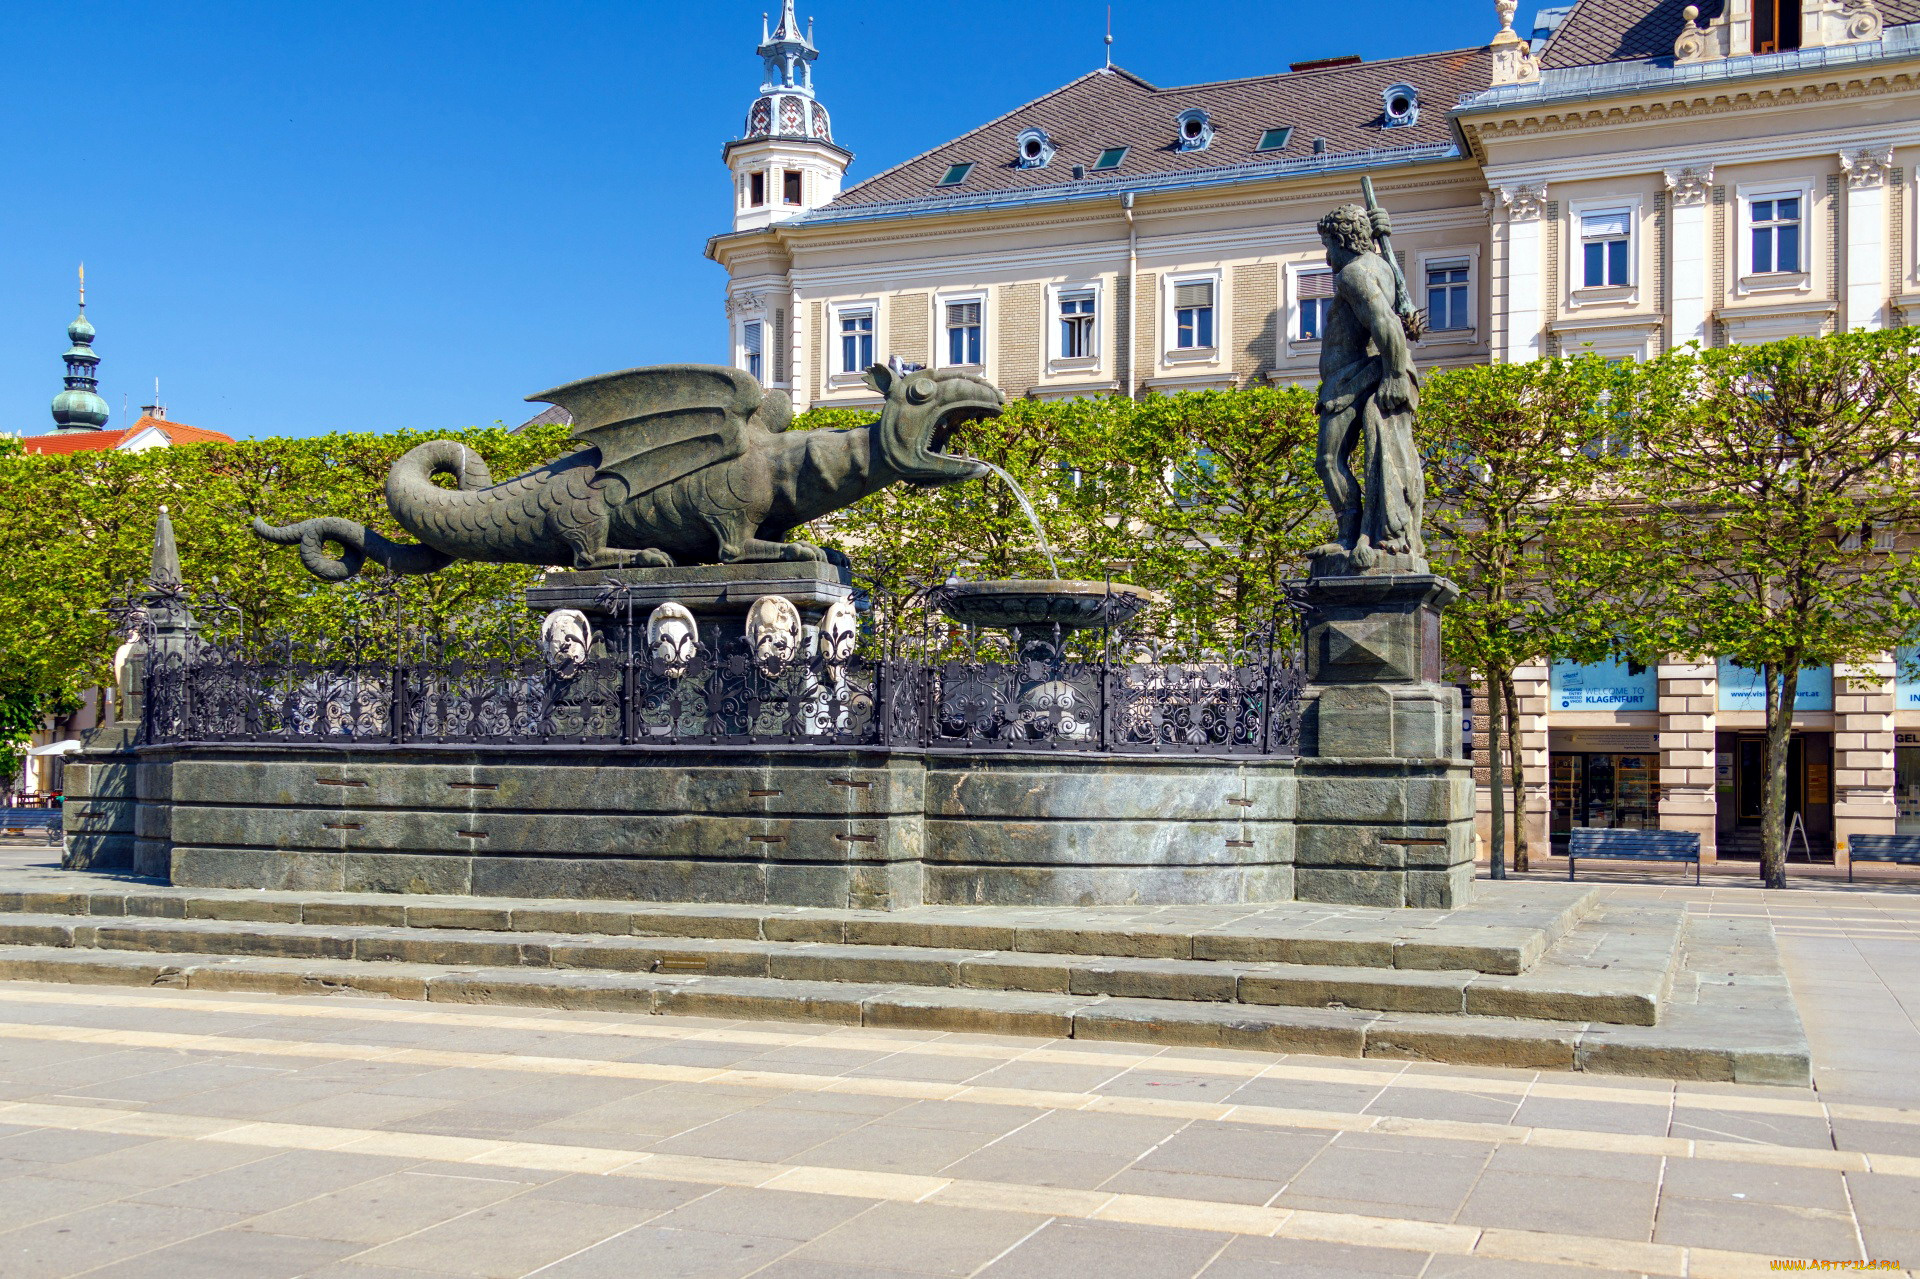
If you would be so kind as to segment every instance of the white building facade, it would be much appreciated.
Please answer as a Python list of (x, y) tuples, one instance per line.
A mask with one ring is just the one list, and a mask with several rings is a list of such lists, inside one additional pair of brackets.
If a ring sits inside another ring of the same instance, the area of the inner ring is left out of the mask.
[[(812, 83), (813, 41), (786, 12), (758, 49), (769, 71), (743, 137), (726, 148), (736, 199), (735, 227), (707, 247), (728, 272), (727, 311), (734, 359), (804, 407), (875, 405), (860, 371), (887, 358), (979, 370), (1009, 394), (1048, 398), (1315, 381), (1328, 274), (1313, 223), (1331, 205), (1357, 199), (1363, 172), (1394, 219), (1394, 247), (1431, 329), (1416, 351), (1424, 368), (1578, 352), (1642, 358), (1688, 342), (1716, 345), (1920, 321), (1920, 0), (1726, 0), (1696, 8), (1673, 0), (1588, 0), (1542, 12), (1530, 37), (1513, 33), (1509, 0), (1494, 38), (1480, 46), (1389, 60), (1327, 59), (1256, 78), (1164, 89), (1107, 67), (890, 169), (847, 186), (852, 155), (834, 140)], [(1745, 855), (1757, 846), (1759, 708), (1742, 671), (1678, 663), (1645, 669), (1544, 667), (1522, 673), (1522, 751), (1534, 848), (1577, 824), (1697, 829), (1708, 855)], [(1920, 692), (1888, 658), (1865, 671), (1807, 672), (1795, 736), (1792, 808), (1816, 858), (1853, 833), (1920, 829)]]

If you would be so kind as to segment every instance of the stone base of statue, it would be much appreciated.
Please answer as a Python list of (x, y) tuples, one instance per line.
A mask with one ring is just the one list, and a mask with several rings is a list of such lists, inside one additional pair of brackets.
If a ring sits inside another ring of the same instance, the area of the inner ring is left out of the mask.
[(775, 595), (790, 600), (800, 612), (807, 643), (811, 644), (821, 616), (834, 603), (852, 598), (849, 570), (835, 565), (812, 561), (729, 564), (660, 568), (552, 572), (526, 592), (528, 607), (539, 613), (571, 608), (586, 614), (611, 651), (623, 651), (629, 609), (636, 638), (643, 636), (651, 613), (661, 604), (677, 603), (689, 610), (697, 621), (700, 642), (716, 653), (743, 635), (746, 616), (758, 600)]
[(1472, 893), (1475, 792), (1470, 763), (1462, 757), (1462, 711), (1459, 690), (1440, 681), (1440, 614), (1459, 592), (1450, 580), (1427, 573), (1377, 573), (1360, 576), (1319, 576), (1298, 585), (1310, 609), (1305, 646), (1309, 685), (1305, 694), (1298, 771), (1295, 889), (1298, 899), (1380, 906), (1450, 908), (1466, 904)]

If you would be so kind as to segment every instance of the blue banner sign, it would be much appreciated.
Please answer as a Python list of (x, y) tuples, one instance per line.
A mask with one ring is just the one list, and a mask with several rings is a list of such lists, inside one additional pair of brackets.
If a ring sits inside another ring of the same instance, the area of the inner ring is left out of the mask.
[(1656, 711), (1658, 699), (1658, 681), (1656, 668), (1612, 661), (1584, 664), (1556, 660), (1550, 671), (1550, 701), (1553, 710)]
[[(1760, 672), (1739, 665), (1723, 657), (1718, 664), (1719, 709), (1765, 711), (1765, 690)], [(1832, 668), (1828, 666), (1800, 670), (1794, 712), (1829, 711), (1833, 710), (1833, 683)]]
[(1896, 665), (1894, 683), (1896, 709), (1920, 709), (1920, 647), (1905, 646), (1895, 649)]

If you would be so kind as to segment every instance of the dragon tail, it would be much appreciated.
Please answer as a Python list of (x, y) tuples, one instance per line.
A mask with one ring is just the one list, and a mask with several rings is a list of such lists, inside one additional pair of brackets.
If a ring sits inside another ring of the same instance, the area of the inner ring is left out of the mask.
[[(252, 521), (252, 531), (263, 540), (282, 545), (297, 545), (303, 567), (322, 581), (339, 582), (355, 576), (369, 557), (394, 574), (429, 574), (450, 564), (454, 558), (430, 546), (396, 543), (363, 524), (337, 517), (318, 517), (283, 526), (272, 526), (257, 518)], [(337, 558), (326, 553), (325, 544), (330, 542), (342, 548)]]

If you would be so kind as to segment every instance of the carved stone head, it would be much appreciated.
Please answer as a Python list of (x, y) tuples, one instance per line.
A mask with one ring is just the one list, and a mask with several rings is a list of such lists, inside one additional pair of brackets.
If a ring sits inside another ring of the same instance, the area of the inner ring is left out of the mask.
[(679, 679), (685, 675), (695, 656), (698, 639), (697, 624), (692, 612), (677, 602), (666, 602), (656, 607), (649, 616), (646, 633), (647, 653), (656, 674), (671, 679)]
[(578, 673), (587, 662), (592, 636), (590, 624), (584, 613), (574, 609), (560, 609), (549, 613), (543, 621), (540, 632), (540, 649), (549, 669), (563, 678), (569, 678)]
[(800, 655), (803, 635), (801, 616), (796, 606), (788, 599), (778, 596), (764, 596), (753, 603), (744, 626), (754, 664), (764, 673), (771, 674), (795, 661)]
[(852, 656), (858, 639), (858, 622), (857, 611), (851, 601), (843, 599), (834, 602), (824, 613), (818, 626), (817, 650), (825, 667), (836, 671), (844, 667)]

